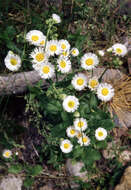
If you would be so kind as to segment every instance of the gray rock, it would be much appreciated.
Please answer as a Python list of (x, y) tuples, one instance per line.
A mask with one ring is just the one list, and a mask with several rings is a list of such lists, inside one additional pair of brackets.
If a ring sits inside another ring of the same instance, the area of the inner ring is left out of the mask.
[(21, 190), (22, 184), (22, 179), (20, 177), (16, 177), (13, 175), (11, 176), (7, 176), (3, 178), (0, 184), (0, 190)]

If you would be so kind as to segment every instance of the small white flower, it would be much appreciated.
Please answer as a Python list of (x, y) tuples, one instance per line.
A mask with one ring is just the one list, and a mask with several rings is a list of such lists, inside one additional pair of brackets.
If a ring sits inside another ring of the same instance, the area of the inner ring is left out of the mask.
[(71, 152), (73, 148), (73, 146), (70, 140), (66, 139), (62, 141), (61, 142), (60, 147), (62, 151), (62, 152), (67, 153)]
[(59, 41), (59, 45), (61, 49), (61, 50), (65, 52), (65, 51), (69, 51), (70, 47), (70, 45), (68, 41), (63, 39)]
[(78, 139), (78, 143), (82, 146), (88, 146), (90, 144), (90, 140), (88, 136), (84, 135)]
[(66, 96), (66, 97), (63, 102), (63, 108), (66, 109), (64, 110), (68, 112), (72, 112), (76, 111), (79, 105), (79, 101), (78, 98), (77, 98), (74, 96)]
[(100, 141), (104, 140), (107, 136), (107, 132), (104, 128), (98, 127), (100, 128), (96, 129), (95, 134), (96, 139)]
[(5, 64), (6, 67), (11, 71), (18, 71), (21, 66), (21, 60), (20, 56), (17, 55), (10, 51), (9, 51), (7, 55), (4, 60)]
[(62, 57), (61, 57), (57, 60), (58, 66), (57, 64), (58, 70), (59, 71), (62, 73), (68, 73), (71, 69), (71, 63), (69, 59)]
[(39, 70), (37, 70), (41, 77), (41, 78), (48, 79), (53, 77), (55, 72), (54, 66), (52, 65), (50, 64), (52, 63), (47, 62), (49, 63), (43, 63)]
[(80, 113), (77, 111), (75, 112), (74, 112), (73, 116), (77, 118), (78, 117), (80, 117)]
[(30, 44), (34, 45), (39, 46), (40, 43), (43, 37), (44, 36), (42, 32), (38, 30), (33, 30), (29, 31), (26, 35), (26, 39)]
[(107, 49), (107, 52), (112, 52), (113, 50), (113, 48), (111, 47)]
[(95, 77), (93, 77), (89, 79), (88, 87), (93, 91), (94, 90), (96, 90), (99, 84), (98, 79)]
[(70, 52), (68, 51), (62, 51), (60, 55), (60, 58), (64, 58), (62, 57), (67, 58), (69, 56)]
[(79, 55), (79, 50), (76, 48), (72, 48), (71, 50), (71, 54), (74, 58), (75, 57)]
[(115, 53), (115, 55), (122, 56), (122, 57), (126, 55), (128, 51), (127, 52), (127, 47), (125, 45), (118, 43), (114, 44), (112, 47), (113, 49), (113, 53)]
[(84, 89), (87, 85), (87, 78), (83, 73), (79, 73), (75, 75), (72, 80), (71, 83), (76, 90), (80, 91)]
[(98, 85), (97, 91), (97, 95), (99, 99), (105, 102), (110, 101), (114, 95), (114, 90), (112, 86), (110, 84), (106, 83), (102, 83)]
[(12, 156), (12, 152), (9, 150), (4, 150), (3, 153), (3, 157), (8, 158), (10, 158)]
[(49, 55), (54, 56), (55, 54), (58, 55), (62, 52), (61, 51), (59, 44), (57, 40), (51, 40), (47, 42), (47, 44), (46, 49)]
[(77, 130), (77, 134), (76, 135), (77, 139), (82, 138), (80, 137), (84, 136), (86, 135), (82, 132)]
[(97, 56), (98, 55), (96, 55), (92, 53), (86, 53), (86, 55), (85, 53), (83, 57), (82, 55), (81, 62), (81, 67), (85, 69), (86, 70), (91, 70), (92, 69), (99, 64), (99, 60)]
[(31, 61), (34, 63), (42, 63), (48, 60), (48, 54), (43, 51), (45, 50), (41, 47), (37, 48), (35, 48), (33, 52), (31, 52), (30, 56), (33, 60)]
[(77, 132), (73, 126), (71, 126), (66, 129), (67, 136), (72, 138), (76, 136)]
[(87, 123), (86, 119), (82, 118), (76, 118), (74, 121), (74, 126), (76, 130), (81, 131), (85, 131), (87, 128)]
[(52, 16), (53, 20), (57, 23), (60, 23), (61, 21), (61, 20), (60, 16), (56, 14), (52, 14)]
[(39, 44), (38, 45), (38, 46), (43, 47), (45, 46), (46, 40), (46, 36), (43, 35), (41, 39)]
[(98, 54), (101, 56), (104, 56), (105, 53), (104, 50), (98, 50)]

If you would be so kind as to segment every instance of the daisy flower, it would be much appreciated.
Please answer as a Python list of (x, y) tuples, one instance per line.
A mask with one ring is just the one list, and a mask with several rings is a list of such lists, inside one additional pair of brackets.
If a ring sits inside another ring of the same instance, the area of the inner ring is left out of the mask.
[(42, 32), (38, 30), (33, 30), (29, 31), (26, 35), (26, 39), (30, 44), (34, 45), (39, 46), (40, 43), (43, 37), (44, 36)]
[(76, 129), (77, 133), (76, 136), (78, 139), (82, 137), (82, 136), (86, 136), (85, 135), (84, 133), (77, 130)]
[(61, 20), (60, 16), (56, 14), (52, 14), (52, 18), (56, 23), (60, 23), (61, 21)]
[(13, 153), (9, 150), (4, 150), (3, 153), (3, 157), (8, 158), (10, 158), (12, 154)]
[(63, 102), (63, 108), (66, 109), (64, 110), (68, 112), (72, 112), (76, 111), (79, 105), (79, 101), (78, 98), (77, 98), (74, 96), (66, 96), (66, 97)]
[(76, 48), (72, 48), (71, 50), (71, 54), (74, 58), (75, 57), (79, 55), (79, 50)]
[(98, 54), (103, 57), (105, 53), (104, 50), (98, 50)]
[(76, 130), (81, 131), (85, 131), (87, 128), (87, 123), (86, 119), (82, 118), (76, 118), (74, 121), (74, 126)]
[(107, 136), (107, 132), (104, 128), (98, 127), (100, 128), (96, 129), (95, 134), (96, 139), (100, 141), (104, 140)]
[(41, 39), (39, 44), (37, 45), (43, 47), (45, 46), (46, 39), (46, 36), (44, 34)]
[(6, 68), (7, 68), (11, 71), (18, 71), (21, 66), (21, 60), (20, 56), (17, 55), (10, 51), (9, 51), (7, 55), (4, 60)]
[(97, 91), (97, 95), (99, 99), (105, 102), (110, 101), (114, 95), (114, 90), (112, 86), (110, 84), (106, 83), (102, 83), (98, 85)]
[(55, 54), (58, 55), (61, 53), (60, 47), (58, 41), (56, 40), (51, 40), (47, 42), (47, 44), (46, 49), (49, 55), (54, 56)]
[(88, 136), (84, 135), (78, 139), (78, 143), (82, 146), (88, 146), (90, 144), (90, 140)]
[(122, 57), (126, 55), (128, 51), (127, 52), (127, 47), (125, 45), (118, 43), (114, 44), (112, 47), (113, 49), (113, 53), (115, 53), (115, 55), (122, 56)]
[(57, 60), (58, 66), (57, 64), (58, 70), (59, 71), (62, 73), (68, 73), (71, 69), (71, 64), (70, 60), (66, 58), (61, 57)]
[(59, 41), (59, 45), (62, 51), (68, 51), (70, 49), (70, 45), (68, 41), (63, 39)]
[(50, 64), (52, 63), (46, 62), (48, 63), (43, 63), (39, 70), (37, 70), (41, 77), (41, 78), (48, 79), (53, 77), (55, 72), (54, 66), (52, 65)]
[(63, 139), (65, 140), (61, 141), (60, 147), (62, 151), (62, 152), (67, 153), (71, 152), (73, 148), (73, 146), (70, 140), (66, 139)]
[(33, 52), (31, 52), (30, 56), (33, 60), (31, 61), (34, 63), (42, 63), (46, 61), (47, 61), (48, 57), (47, 53), (45, 53), (43, 48), (41, 47), (37, 48), (35, 48)]
[(66, 129), (67, 136), (72, 138), (76, 136), (77, 132), (73, 126), (71, 126)]
[(80, 91), (84, 89), (87, 85), (87, 78), (84, 74), (80, 73), (79, 73), (75, 75), (72, 80), (71, 83), (76, 90)]
[(98, 65), (99, 61), (97, 55), (96, 55), (92, 53), (87, 53), (86, 55), (85, 53), (83, 57), (82, 55), (81, 62), (81, 67), (85, 69), (86, 70), (90, 70), (94, 68), (94, 67)]
[(89, 79), (88, 86), (92, 91), (97, 89), (97, 88), (99, 84), (98, 79), (95, 77), (93, 77)]
[(60, 55), (60, 57), (64, 57), (67, 58), (68, 57), (70, 52), (68, 51), (62, 51)]

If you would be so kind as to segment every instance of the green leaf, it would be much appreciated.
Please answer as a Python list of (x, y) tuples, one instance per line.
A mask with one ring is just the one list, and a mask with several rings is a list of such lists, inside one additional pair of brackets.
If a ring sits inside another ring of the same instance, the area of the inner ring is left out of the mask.
[(41, 165), (37, 165), (33, 167), (32, 167), (30, 171), (30, 173), (32, 176), (36, 176), (40, 174), (43, 170), (43, 169)]
[(24, 180), (24, 186), (27, 187), (27, 188), (32, 186), (34, 182), (34, 178), (28, 177)]
[(98, 101), (95, 94), (91, 94), (90, 101), (90, 107), (91, 109), (97, 107), (98, 105)]
[(48, 103), (46, 109), (49, 113), (56, 114), (63, 109), (62, 108), (62, 107), (59, 101), (52, 101)]
[(9, 169), (8, 167), (8, 172), (10, 173), (17, 174), (21, 172), (22, 170), (23, 169), (21, 164), (17, 164), (15, 165), (11, 165)]
[(101, 142), (97, 142), (96, 147), (99, 149), (105, 149), (107, 146), (107, 142), (105, 141), (99, 141)]
[(115, 127), (115, 123), (110, 119), (104, 119), (106, 120), (102, 120), (100, 123), (100, 125), (104, 128), (108, 130), (110, 130)]
[(90, 113), (90, 108), (88, 102), (81, 102), (80, 105), (79, 110), (81, 117), (86, 117), (87, 114)]

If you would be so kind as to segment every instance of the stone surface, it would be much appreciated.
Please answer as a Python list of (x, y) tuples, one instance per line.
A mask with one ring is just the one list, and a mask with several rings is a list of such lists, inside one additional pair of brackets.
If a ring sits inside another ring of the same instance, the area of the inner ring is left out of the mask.
[(130, 166), (127, 168), (126, 169), (120, 181), (120, 184), (116, 186), (117, 187), (113, 190), (131, 190), (131, 166)]
[(126, 163), (131, 161), (131, 151), (127, 150), (124, 150), (124, 151), (120, 153), (119, 160), (119, 161), (123, 163), (124, 166)]
[(22, 179), (20, 177), (16, 177), (13, 175), (11, 176), (7, 176), (3, 178), (0, 184), (0, 190), (21, 190), (22, 184)]

